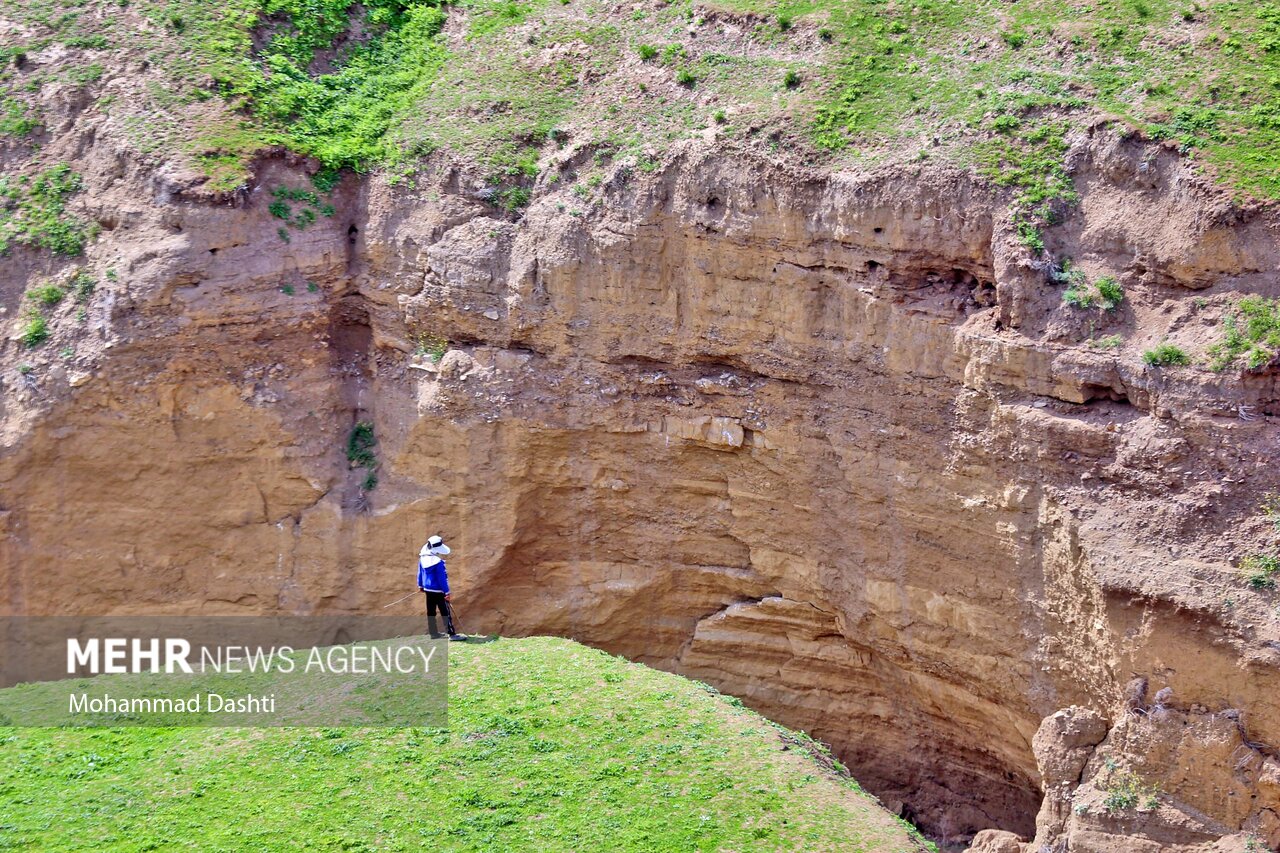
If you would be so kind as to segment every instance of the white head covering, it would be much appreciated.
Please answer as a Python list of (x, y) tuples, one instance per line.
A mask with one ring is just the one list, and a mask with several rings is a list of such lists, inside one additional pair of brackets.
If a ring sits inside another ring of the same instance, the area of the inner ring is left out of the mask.
[(444, 545), (442, 538), (437, 535), (432, 535), (427, 541), (420, 551), (420, 557), (425, 558), (432, 555), (439, 556), (445, 556), (450, 554), (451, 552), (448, 546)]

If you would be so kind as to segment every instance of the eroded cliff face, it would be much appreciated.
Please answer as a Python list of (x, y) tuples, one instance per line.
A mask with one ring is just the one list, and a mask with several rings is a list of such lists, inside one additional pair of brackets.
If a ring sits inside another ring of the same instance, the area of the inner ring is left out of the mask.
[[(432, 531), (451, 537), (458, 610), (466, 631), (563, 635), (711, 682), (773, 718), (830, 742), (867, 788), (938, 836), (959, 841), (982, 829), (975, 850), (1221, 850), (1280, 844), (1280, 615), (1273, 594), (1246, 589), (1231, 562), (1266, 534), (1257, 501), (1276, 487), (1276, 372), (1225, 375), (1145, 368), (1137, 354), (1162, 339), (1203, 340), (1241, 292), (1277, 293), (1275, 219), (1229, 206), (1169, 153), (1104, 136), (1078, 140), (1072, 157), (1082, 203), (1050, 237), (1050, 253), (1122, 280), (1128, 297), (1116, 313), (1070, 310), (1041, 261), (1013, 239), (1004, 204), (963, 173), (926, 167), (853, 176), (808, 175), (711, 148), (690, 147), (650, 175), (613, 170), (600, 202), (582, 211), (548, 184), (519, 222), (487, 205), (466, 170), (441, 163), (410, 187), (350, 178), (334, 192), (335, 214), (283, 241), (266, 209), (271, 186), (301, 184), (306, 163), (266, 159), (248, 196), (207, 199), (183, 179), (98, 153), (85, 166), (90, 211), (109, 228), (90, 251), (91, 268), (116, 274), (93, 296), (74, 361), (24, 354), (10, 341), (4, 383), (2, 607), (13, 613), (375, 611), (405, 590), (421, 540)], [(60, 271), (33, 254), (8, 261), (0, 284), (8, 317), (16, 316), (27, 284)], [(378, 485), (347, 463), (346, 438), (359, 420), (375, 424)], [(1118, 812), (1104, 802), (1127, 773), (1149, 785), (1151, 800)], [(1111, 332), (1128, 336), (1119, 351), (1086, 345)], [(449, 341), (438, 363), (420, 344)], [(564, 155), (568, 172), (590, 152)]]

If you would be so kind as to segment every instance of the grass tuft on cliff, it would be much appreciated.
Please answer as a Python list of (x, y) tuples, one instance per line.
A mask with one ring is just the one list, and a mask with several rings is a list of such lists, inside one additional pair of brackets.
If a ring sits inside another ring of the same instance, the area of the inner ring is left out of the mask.
[(449, 729), (0, 729), (0, 760), (7, 772), (0, 789), (0, 847), (71, 850), (200, 848), (206, 850), (687, 850), (917, 851), (928, 847), (848, 778), (807, 737), (782, 729), (704, 686), (559, 639), (539, 638), (450, 647)]

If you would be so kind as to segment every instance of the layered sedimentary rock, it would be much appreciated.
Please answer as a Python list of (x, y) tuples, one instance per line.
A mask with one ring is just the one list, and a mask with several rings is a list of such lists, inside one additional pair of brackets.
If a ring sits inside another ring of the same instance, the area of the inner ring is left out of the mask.
[[(831, 742), (861, 782), (906, 816), (947, 839), (978, 837), (979, 849), (1151, 850), (1280, 843), (1275, 744), (1280, 742), (1280, 617), (1273, 594), (1244, 587), (1231, 563), (1267, 537), (1256, 505), (1276, 484), (1276, 373), (1153, 370), (1138, 354), (1163, 338), (1206, 341), (1240, 293), (1270, 291), (1280, 252), (1268, 214), (1238, 210), (1206, 189), (1173, 155), (1114, 138), (1079, 139), (1072, 164), (1083, 199), (1038, 257), (1012, 238), (1008, 208), (965, 174), (934, 167), (854, 176), (806, 175), (718, 150), (689, 148), (651, 175), (614, 169), (599, 202), (577, 216), (548, 185), (518, 221), (487, 204), (466, 171), (443, 163), (408, 187), (350, 178), (334, 192), (335, 215), (282, 240), (267, 208), (270, 187), (301, 183), (306, 163), (264, 160), (248, 195), (207, 199), (187, 180), (100, 155), (85, 164), (91, 214), (112, 226), (90, 250), (91, 269), (117, 271), (95, 296), (82, 329), (76, 360), (23, 353), (10, 341), (4, 383), (2, 607), (24, 613), (374, 611), (406, 590), (421, 539), (435, 531), (450, 537), (457, 611), (466, 631), (564, 635), (708, 681), (779, 721)], [(1049, 256), (1122, 281), (1127, 299), (1116, 312), (1074, 312), (1048, 278)], [(12, 318), (29, 283), (60, 271), (33, 254), (5, 266), (2, 302)], [(362, 420), (375, 426), (377, 487), (346, 457), (348, 434)], [(1116, 810), (1104, 800), (1128, 773), (1151, 801)], [(1128, 337), (1118, 351), (1085, 343), (1114, 332)]]

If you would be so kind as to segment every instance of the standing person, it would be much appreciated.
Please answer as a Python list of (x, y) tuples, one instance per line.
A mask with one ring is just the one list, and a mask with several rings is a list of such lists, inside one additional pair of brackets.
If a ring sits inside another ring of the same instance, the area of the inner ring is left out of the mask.
[(440, 536), (434, 535), (429, 538), (421, 550), (418, 563), (418, 588), (425, 593), (429, 633), (431, 638), (439, 638), (443, 636), (437, 631), (436, 610), (440, 611), (450, 640), (462, 640), (466, 638), (455, 631), (450, 604), (451, 596), (445, 563), (442, 558), (451, 553)]

